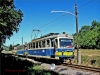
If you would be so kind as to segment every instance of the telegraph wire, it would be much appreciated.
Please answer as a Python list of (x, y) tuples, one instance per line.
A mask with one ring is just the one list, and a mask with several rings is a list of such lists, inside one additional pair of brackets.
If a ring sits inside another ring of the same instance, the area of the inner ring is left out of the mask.
[(32, 33), (32, 32), (28, 34), (23, 37), (26, 37)]
[(95, 1), (96, 0), (91, 0), (93, 1), (90, 1), (87, 3), (79, 7), (78, 9), (83, 7)]
[[(40, 29), (50, 24), (63, 17), (67, 15), (68, 14), (63, 14), (63, 15), (50, 22), (38, 28), (39, 29)], [(93, 2), (94, 1), (96, 0), (93, 0), (79, 7), (78, 9), (83, 7)], [(32, 33), (30, 33), (24, 36), (25, 37), (26, 37)]]
[[(38, 28), (39, 29), (44, 27), (50, 24), (63, 17), (67, 15), (68, 14), (63, 14), (63, 15), (59, 17), (48, 23)], [(30, 33), (24, 36), (25, 37), (26, 37), (32, 33)], [(69, 10), (73, 9), (71, 8), (69, 9), (67, 10)]]
[[(48, 30), (52, 28), (55, 28), (58, 23), (58, 20), (60, 24), (61, 23), (67, 19), (64, 19), (67, 17), (63, 17), (65, 18), (62, 18), (63, 19), (59, 21), (58, 19), (57, 22), (53, 23), (55, 26), (50, 25)], [(48, 29), (46, 28), (42, 29), (40, 29), (44, 31)], [(66, 13), (66, 15), (67, 15), (67, 14)]]
[[(65, 14), (61, 16), (48, 23), (44, 25), (39, 28), (38, 29), (42, 28), (52, 23), (66, 15), (68, 14)], [(32, 34), (32, 32), (24, 36), (23, 37), (23, 38), (27, 37), (27, 36)], [(13, 42), (19, 41), (17, 40)], [(22, 39), (21, 37), (19, 40)]]
[(65, 14), (52, 21), (44, 25), (39, 28), (38, 29), (42, 28), (48, 25), (61, 18), (66, 15), (68, 14)]
[[(59, 19), (68, 14), (63, 14), (63, 15), (54, 20), (50, 22), (45, 25), (44, 25), (38, 29), (45, 27), (46, 26)], [(96, 0), (92, 0), (92, 1), (87, 2), (89, 3), (83, 4), (81, 7), (80, 5), (78, 9), (83, 7), (95, 1)], [(73, 10), (72, 12), (74, 12)]]
[[(40, 29), (52, 23), (66, 15), (68, 14), (65, 14), (61, 16), (48, 23), (38, 28), (39, 29)], [(30, 33), (24, 36), (25, 37), (26, 37), (32, 33)]]
[[(66, 15), (68, 14), (63, 14), (63, 15), (52, 21), (44, 25), (39, 28), (38, 29), (42, 28), (48, 25), (61, 18)], [(93, 0), (79, 7), (80, 8), (81, 8), (93, 2), (94, 1), (96, 0)], [(73, 11), (72, 10), (72, 12), (73, 12)]]
[[(50, 22), (38, 28), (39, 29), (40, 29), (50, 24), (63, 17), (67, 15), (68, 14), (63, 14), (63, 15)], [(23, 37), (26, 37), (32, 33), (30, 33), (25, 36)]]

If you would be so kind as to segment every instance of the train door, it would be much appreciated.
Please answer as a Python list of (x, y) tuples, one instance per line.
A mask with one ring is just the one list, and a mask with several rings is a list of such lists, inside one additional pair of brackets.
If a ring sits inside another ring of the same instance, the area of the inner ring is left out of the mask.
[(57, 39), (55, 37), (53, 40), (52, 38), (52, 43), (51, 44), (53, 48), (52, 53), (53, 51), (53, 55), (50, 56), (54, 58), (55, 58), (55, 53), (57, 49)]

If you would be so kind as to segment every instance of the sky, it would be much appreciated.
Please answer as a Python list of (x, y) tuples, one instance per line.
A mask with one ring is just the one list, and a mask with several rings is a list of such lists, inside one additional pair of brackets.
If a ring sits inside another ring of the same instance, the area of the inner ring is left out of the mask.
[[(15, 45), (19, 43), (20, 44), (22, 44), (22, 36), (23, 38), (23, 43), (26, 42), (30, 42), (35, 36), (35, 32), (37, 36), (37, 37), (41, 37), (39, 36), (44, 35), (52, 32), (53, 33), (60, 33), (65, 32), (69, 34), (74, 34), (76, 31), (76, 21), (75, 16), (71, 15), (67, 13), (61, 13), (57, 12), (53, 13), (50, 12), (54, 10), (61, 11), (65, 11), (69, 12), (73, 14), (75, 13), (75, 3), (77, 4), (78, 16), (78, 30), (80, 30), (82, 26), (87, 25), (91, 25), (91, 23), (94, 19), (95, 20), (100, 22), (100, 0), (14, 0), (14, 4), (16, 8), (16, 10), (20, 9), (22, 11), (23, 15), (24, 15), (22, 19), (23, 19), (21, 23), (20, 24), (19, 31), (16, 33), (15, 31), (12, 37), (11, 35), (10, 41), (9, 39), (6, 39), (6, 41), (5, 45), (8, 46), (11, 44)], [(36, 31), (32, 32), (32, 30), (36, 29), (34, 30), (40, 30), (40, 32)], [(29, 36), (33, 35), (32, 36), (32, 37)]]

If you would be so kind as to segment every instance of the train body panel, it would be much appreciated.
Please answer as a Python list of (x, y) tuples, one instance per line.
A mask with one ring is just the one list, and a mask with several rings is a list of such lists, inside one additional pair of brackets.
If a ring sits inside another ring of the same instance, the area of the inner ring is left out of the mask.
[(56, 49), (55, 56), (67, 58), (74, 58), (74, 54), (73, 49), (69, 48), (71, 49), (65, 48), (61, 48), (57, 50)]
[(18, 54), (24, 54), (25, 51), (23, 50), (19, 50), (15, 53)]
[(52, 49), (48, 48), (50, 49), (44, 49), (30, 50), (19, 50), (18, 49), (17, 54), (25, 54), (32, 55), (45, 56), (51, 56), (49, 57), (53, 56), (63, 58), (67, 58), (65, 59), (70, 58), (74, 58), (74, 56), (73, 49), (64, 48), (60, 48), (56, 49), (55, 53), (54, 50), (55, 49), (50, 48)]
[[(74, 51), (73, 53), (74, 49), (73, 42), (73, 37), (71, 36), (66, 35), (68, 34), (61, 34), (61, 35), (57, 33), (50, 33), (50, 34), (43, 36), (39, 38), (33, 40), (27, 44), (25, 44), (25, 47), (21, 46), (19, 48), (17, 51), (17, 54), (24, 54), (22, 55), (28, 54), (26, 55), (40, 56), (47, 57), (45, 56), (52, 58), (56, 58), (57, 57), (61, 59), (65, 59), (74, 58)], [(21, 47), (25, 49), (21, 50), (20, 49), (22, 48)]]

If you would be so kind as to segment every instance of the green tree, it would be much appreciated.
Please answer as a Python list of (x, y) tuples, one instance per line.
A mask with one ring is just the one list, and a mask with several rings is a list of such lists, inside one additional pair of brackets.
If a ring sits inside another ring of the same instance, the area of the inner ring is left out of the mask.
[(14, 49), (13, 48), (12, 44), (10, 44), (9, 49), (10, 51)]
[(20, 45), (21, 44), (17, 44), (12, 47), (16, 47)]
[[(85, 44), (86, 46), (86, 44), (85, 40), (86, 42), (86, 38), (85, 37), (87, 32), (89, 32), (90, 28), (89, 24), (88, 26), (84, 25), (86, 26), (82, 26), (80, 30), (79, 29), (79, 34), (78, 38), (79, 42), (79, 48), (84, 48), (85, 47), (86, 48)], [(76, 33), (72, 36), (74, 36), (74, 44), (76, 47)]]
[(100, 23), (95, 20), (93, 20), (93, 22), (91, 24), (91, 30), (96, 29), (100, 26)]
[(84, 27), (83, 25), (79, 32), (79, 45), (82, 49), (82, 47), (86, 47), (86, 38), (85, 37), (88, 31), (89, 33), (90, 29), (90, 26), (89, 25), (87, 26), (85, 25)]
[(1, 51), (5, 50), (3, 49), (5, 48), (1, 47)]
[[(97, 49), (95, 48), (100, 49), (100, 22), (98, 22), (94, 20), (93, 20), (91, 24), (91, 25), (86, 26), (88, 25), (82, 26), (82, 27), (79, 31), (79, 39), (78, 37), (79, 43), (79, 47), (85, 49)], [(72, 36), (74, 36), (74, 41), (76, 47), (76, 33)]]
[(1, 44), (1, 43), (5, 43), (5, 41), (8, 37), (9, 40), (10, 38), (13, 34), (13, 32), (18, 32), (20, 24), (19, 26), (20, 22), (21, 23), (23, 15), (22, 11), (19, 9), (17, 10), (14, 5), (14, 0), (0, 0), (0, 29), (1, 27), (0, 32), (0, 46)]

